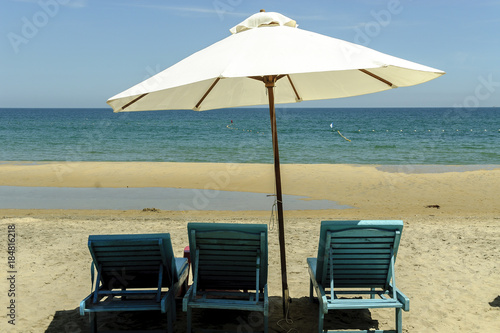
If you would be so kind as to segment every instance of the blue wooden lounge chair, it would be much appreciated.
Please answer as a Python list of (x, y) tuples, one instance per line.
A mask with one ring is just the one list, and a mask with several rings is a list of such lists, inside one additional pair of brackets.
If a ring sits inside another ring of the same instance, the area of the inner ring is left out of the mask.
[[(409, 299), (397, 289), (396, 284), (394, 267), (403, 226), (403, 221), (322, 221), (321, 225), (319, 245), (317, 258), (307, 258), (310, 277), (310, 298), (313, 299), (313, 288), (318, 296), (319, 306), (319, 327), (318, 332), (323, 332), (323, 324), (324, 316), (329, 310), (346, 309), (396, 308), (396, 330), (356, 331), (349, 332), (393, 332), (402, 333), (402, 310), (409, 311)], [(341, 295), (355, 295), (359, 298), (339, 298)], [(347, 332), (343, 330), (329, 332)]]
[[(91, 273), (92, 279), (92, 293), (80, 303), (80, 315), (90, 314), (91, 332), (97, 332), (97, 321), (96, 316), (98, 312), (121, 311), (160, 311), (167, 314), (169, 332), (173, 332), (173, 320), (175, 320), (175, 296), (182, 286), (187, 287), (188, 261), (184, 258), (175, 258), (173, 252), (169, 233), (162, 234), (108, 235), (90, 235), (88, 241), (88, 245), (93, 261)], [(97, 277), (94, 289), (94, 265), (97, 270)]]
[(268, 261), (267, 225), (263, 224), (192, 223), (188, 223), (188, 228), (193, 276), (193, 283), (183, 299), (183, 310), (187, 312), (187, 331), (191, 333), (192, 309), (196, 308), (251, 311), (263, 313), (264, 333), (268, 328), (268, 298), (267, 283)]

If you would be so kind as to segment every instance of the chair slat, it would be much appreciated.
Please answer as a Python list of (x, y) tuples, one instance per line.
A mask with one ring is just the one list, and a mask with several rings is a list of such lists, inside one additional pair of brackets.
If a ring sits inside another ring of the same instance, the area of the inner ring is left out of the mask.
[(217, 266), (213, 265), (209, 265), (203, 264), (204, 265), (199, 265), (199, 269), (202, 271), (210, 270), (223, 272), (232, 271), (253, 272), (255, 271), (255, 265), (251, 266), (251, 265), (238, 266), (232, 265), (234, 266), (225, 265), (221, 265)]
[(129, 262), (141, 262), (145, 261), (158, 263), (162, 262), (162, 256), (158, 254), (152, 255), (144, 255), (146, 254), (132, 256), (125, 258), (121, 256), (116, 253), (112, 254), (114, 255), (106, 256), (101, 256), (100, 258), (100, 262), (122, 262), (125, 264)]
[(251, 231), (247, 232), (243, 230), (239, 231), (233, 230), (213, 230), (205, 232), (202, 230), (200, 230), (199, 239), (214, 239), (212, 240), (223, 242), (227, 240), (232, 240), (236, 239), (240, 240), (244, 243), (253, 240), (259, 242), (260, 240), (259, 234)]
[(348, 254), (383, 254), (390, 255), (390, 247), (384, 248), (372, 248), (368, 247), (364, 248), (354, 248), (334, 247), (334, 250), (337, 255)]
[(391, 245), (390, 243), (336, 243), (332, 244), (332, 249), (350, 249), (348, 248), (357, 249), (390, 249)]
[(342, 252), (340, 253), (336, 251), (334, 251), (335, 255), (335, 258), (339, 260), (360, 259), (364, 259), (368, 260), (373, 259), (377, 259), (390, 260), (390, 253), (385, 254), (375, 253), (370, 253)]
[(104, 248), (97, 248), (96, 250), (95, 248), (95, 253), (100, 255), (103, 256), (107, 256), (119, 254), (130, 256), (132, 257), (138, 255), (153, 255), (158, 253), (158, 249), (142, 249), (144, 248), (129, 249), (127, 250), (118, 248), (113, 250)]
[(236, 255), (207, 255), (202, 252), (200, 255), (200, 259), (208, 261), (212, 261), (215, 265), (220, 265), (230, 263), (237, 261), (240, 261), (240, 264), (247, 263), (254, 263), (256, 255), (252, 257), (247, 256), (245, 257), (240, 257)]
[(215, 250), (242, 251), (249, 250), (253, 250), (257, 244), (258, 243), (243, 245), (238, 243), (226, 244), (215, 244), (209, 243), (211, 244), (203, 243), (202, 241), (202, 243), (198, 245), (203, 248), (208, 250), (210, 249)]
[(255, 258), (256, 254), (256, 250), (255, 248), (246, 250), (224, 250), (206, 249), (200, 246), (201, 253), (204, 255), (211, 256), (228, 256), (228, 255), (232, 257), (243, 257), (247, 258), (248, 257)]
[(247, 272), (249, 271), (227, 271), (209, 270), (205, 270), (199, 273), (204, 276), (220, 276), (229, 278), (233, 277), (237, 277), (242, 279), (242, 281), (244, 277), (249, 277), (249, 276), (254, 280), (255, 280), (255, 276), (250, 276), (252, 275)]
[(394, 241), (394, 237), (368, 237), (360, 238), (344, 238), (332, 237), (332, 242), (340, 244), (367, 244), (365, 243), (374, 244), (372, 243), (379, 244), (392, 244)]
[(156, 246), (154, 245), (158, 243), (158, 240), (153, 237), (151, 238), (135, 239), (129, 238), (125, 240), (120, 240), (116, 238), (93, 240), (96, 242), (98, 242), (97, 246), (100, 247), (107, 247), (105, 246), (113, 247), (118, 247), (123, 246), (127, 247), (140, 246)]

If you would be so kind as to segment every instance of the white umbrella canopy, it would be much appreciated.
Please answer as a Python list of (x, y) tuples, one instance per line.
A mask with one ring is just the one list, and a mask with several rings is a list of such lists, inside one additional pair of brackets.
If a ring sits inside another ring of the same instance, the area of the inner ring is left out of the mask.
[(107, 102), (115, 112), (192, 109), (198, 111), (223, 108), (269, 104), (273, 145), (282, 279), (283, 313), (287, 315), (289, 307), (289, 294), (287, 280), (282, 196), (278, 141), (275, 111), (275, 104), (356, 96), (423, 83), (443, 75), (443, 71), (381, 53), (359, 45), (297, 28), (297, 22), (278, 13), (269, 13), (261, 11), (231, 29), (232, 35), (198, 52), (144, 81), (110, 98)]
[[(190, 56), (152, 77), (109, 99), (108, 103), (115, 112), (150, 110), (191, 109), (199, 111), (222, 108), (268, 104), (268, 97), (262, 83), (250, 78), (269, 75), (288, 75), (277, 81), (274, 91), (276, 104), (354, 96), (378, 92), (394, 88), (416, 85), (436, 78), (445, 73), (439, 70), (381, 53), (371, 49), (341, 40), (286, 25), (266, 25), (256, 28), (250, 28), (234, 34)], [(260, 18), (265, 21), (272, 15), (278, 13), (257, 13), (250, 18), (254, 21)]]

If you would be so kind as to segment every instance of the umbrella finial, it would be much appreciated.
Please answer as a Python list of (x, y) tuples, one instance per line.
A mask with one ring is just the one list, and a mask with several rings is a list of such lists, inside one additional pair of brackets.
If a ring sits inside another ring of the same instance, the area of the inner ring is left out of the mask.
[(254, 14), (242, 22), (230, 29), (230, 32), (233, 34), (241, 32), (255, 28), (263, 27), (276, 26), (286, 26), (295, 28), (298, 26), (295, 20), (293, 20), (281, 14), (274, 12), (267, 12), (262, 8), (259, 13)]

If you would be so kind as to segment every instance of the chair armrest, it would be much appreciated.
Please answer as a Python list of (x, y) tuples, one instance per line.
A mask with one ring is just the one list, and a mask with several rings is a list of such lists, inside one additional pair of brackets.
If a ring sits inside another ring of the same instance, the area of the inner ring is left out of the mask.
[(268, 288), (267, 283), (264, 288), (264, 315), (268, 315), (269, 311), (268, 291)]
[(175, 298), (175, 294), (173, 290), (169, 290), (162, 298), (160, 303), (161, 309), (161, 313), (167, 313), (169, 310), (170, 305), (172, 304), (173, 298)]
[(408, 297), (396, 288), (395, 291), (397, 300), (403, 304), (403, 310), (405, 311), (409, 311), (410, 307), (410, 301)]
[(80, 315), (84, 316), (85, 314), (86, 305), (88, 301), (92, 299), (93, 295), (93, 293), (92, 293), (85, 298), (85, 299), (80, 302)]
[(188, 308), (188, 304), (190, 301), (192, 297), (193, 293), (193, 289), (194, 285), (191, 285), (187, 292), (186, 293), (183, 298), (183, 303), (182, 301), (183, 307), (183, 311), (186, 312)]
[[(179, 292), (182, 288), (182, 286), (184, 283), (187, 277), (187, 270), (185, 270), (182, 274), (177, 277), (178, 279), (178, 281), (172, 284), (171, 289), (170, 287), (169, 292), (173, 292), (175, 298), (179, 293)], [(171, 280), (174, 281), (174, 279)]]
[[(320, 308), (322, 308), (324, 313), (327, 314), (328, 312), (328, 302), (324, 288), (320, 285), (318, 283), (316, 279), (315, 272), (316, 271), (312, 268), (310, 260), (308, 260), (308, 270), (312, 284), (317, 296), (318, 296), (319, 304)], [(308, 259), (312, 259), (314, 258), (310, 258)]]
[(188, 275), (189, 271), (189, 267), (188, 260), (185, 258), (175, 258), (176, 267), (178, 276), (178, 281), (180, 285), (185, 281)]
[(395, 289), (392, 283), (390, 283), (389, 286), (390, 291), (394, 291), (395, 295), (395, 298), (403, 305), (402, 309), (405, 311), (409, 311), (410, 301), (408, 297), (400, 291), (397, 287)]

